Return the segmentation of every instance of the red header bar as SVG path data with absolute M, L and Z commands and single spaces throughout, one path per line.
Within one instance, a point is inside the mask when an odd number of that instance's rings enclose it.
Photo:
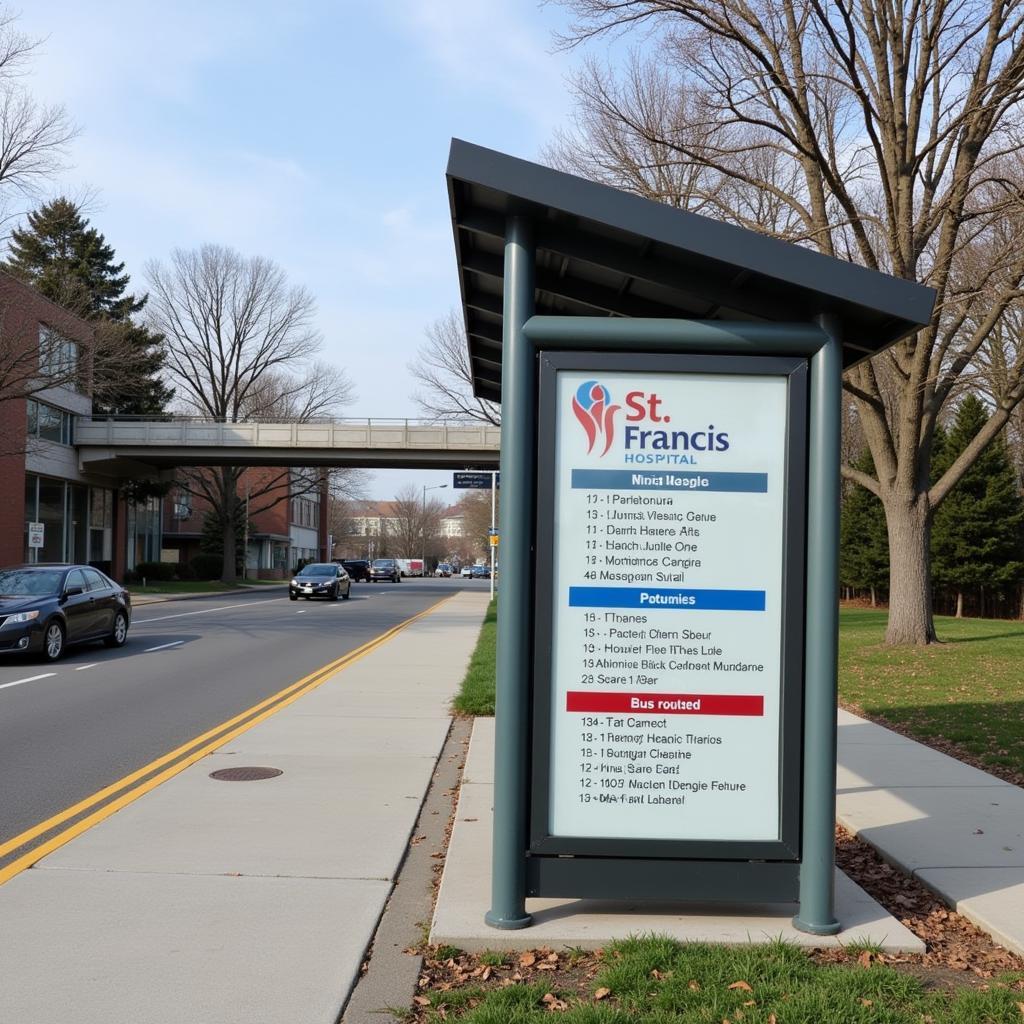
M 644 714 L 657 715 L 668 714 L 759 717 L 764 715 L 764 696 L 758 695 L 688 694 L 569 691 L 567 695 L 566 710 L 570 712 L 614 712 L 626 714 Z

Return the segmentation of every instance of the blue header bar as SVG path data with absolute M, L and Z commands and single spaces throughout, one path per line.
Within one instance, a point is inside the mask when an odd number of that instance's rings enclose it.
M 767 474 L 752 472 L 702 472 L 663 470 L 626 470 L 572 469 L 571 486 L 575 489 L 606 489 L 648 491 L 653 490 L 767 493 Z
M 730 590 L 571 586 L 569 590 L 569 607 L 584 607 L 663 610 L 686 610 L 765 611 L 765 590 Z

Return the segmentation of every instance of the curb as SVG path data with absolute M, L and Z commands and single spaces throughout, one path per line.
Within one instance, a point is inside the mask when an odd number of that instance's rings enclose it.
M 283 580 L 280 584 L 256 585 L 243 585 L 237 588 L 221 591 L 197 593 L 168 594 L 164 595 L 156 594 L 150 595 L 144 594 L 132 595 L 132 608 L 175 601 L 196 600 L 240 595 L 265 591 L 273 592 L 279 588 L 287 588 L 287 582 Z M 128 586 L 129 594 L 132 589 Z

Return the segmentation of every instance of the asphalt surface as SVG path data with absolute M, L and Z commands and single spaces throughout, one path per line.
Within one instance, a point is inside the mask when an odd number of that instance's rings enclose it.
M 240 713 L 460 589 L 486 590 L 488 582 L 450 579 L 410 579 L 398 584 L 354 584 L 350 601 L 289 601 L 285 590 L 236 594 L 189 601 L 173 601 L 136 608 L 127 644 L 121 650 L 109 650 L 97 643 L 71 649 L 56 666 L 14 655 L 0 655 L 0 843 L 49 818 Z

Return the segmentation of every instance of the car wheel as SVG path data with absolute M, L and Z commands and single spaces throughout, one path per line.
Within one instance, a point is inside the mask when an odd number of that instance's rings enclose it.
M 42 652 L 45 660 L 51 662 L 57 662 L 64 652 L 65 640 L 65 629 L 58 620 L 52 620 L 45 629 Z
M 346 590 L 341 596 L 343 600 L 349 600 L 351 595 L 351 585 L 346 589 Z
M 293 601 L 297 601 L 298 600 L 298 596 L 290 593 L 289 596 L 289 600 Z
M 128 631 L 128 623 L 126 615 L 120 611 L 116 613 L 111 634 L 104 641 L 105 645 L 110 648 L 118 648 L 123 646 L 126 642 Z
M 333 602 L 337 602 L 339 595 L 339 589 L 337 585 L 331 592 L 329 596 L 329 600 Z

